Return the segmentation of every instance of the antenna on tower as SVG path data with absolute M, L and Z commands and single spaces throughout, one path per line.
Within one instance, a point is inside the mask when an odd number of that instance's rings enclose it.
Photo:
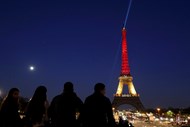
M 124 23 L 123 29 L 124 27 L 125 29 L 127 21 L 130 9 L 131 8 L 132 0 L 129 0 L 129 4 L 126 16 Z

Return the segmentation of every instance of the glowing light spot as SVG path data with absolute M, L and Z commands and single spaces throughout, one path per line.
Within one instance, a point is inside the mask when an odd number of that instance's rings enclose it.
M 35 69 L 35 67 L 33 66 L 31 66 L 29 67 L 30 71 L 34 71 Z

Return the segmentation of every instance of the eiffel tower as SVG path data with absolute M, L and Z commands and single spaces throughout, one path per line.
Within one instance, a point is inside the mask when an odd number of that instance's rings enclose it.
M 130 73 L 130 69 L 128 59 L 127 43 L 126 34 L 127 32 L 125 28 L 123 28 L 122 31 L 122 58 L 121 73 L 119 77 L 119 83 L 116 94 L 114 94 L 114 99 L 112 103 L 113 108 L 117 109 L 120 105 L 127 104 L 128 104 L 134 107 L 138 110 L 140 111 L 144 111 L 145 109 L 140 99 L 140 95 L 138 94 L 137 93 L 133 84 L 133 78 Z M 126 84 L 128 87 L 128 94 L 123 94 L 123 88 Z

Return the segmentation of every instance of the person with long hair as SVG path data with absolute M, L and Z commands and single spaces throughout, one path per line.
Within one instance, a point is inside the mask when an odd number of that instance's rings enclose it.
M 0 122 L 1 120 L 0 125 L 2 127 L 22 127 L 21 119 L 18 111 L 19 109 L 19 89 L 17 88 L 11 88 L 8 94 L 3 101 L 1 106 L 0 109 Z
M 29 124 L 25 126 L 44 126 L 44 118 L 46 117 L 47 109 L 46 111 L 47 96 L 46 94 L 47 90 L 45 86 L 39 86 L 35 91 L 33 96 L 31 100 L 29 101 L 26 111 L 26 119 L 31 123 L 27 123 Z

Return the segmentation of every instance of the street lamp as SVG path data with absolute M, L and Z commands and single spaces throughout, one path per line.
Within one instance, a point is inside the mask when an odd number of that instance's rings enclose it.
M 155 109 L 157 110 L 159 116 L 160 114 L 160 108 Z

